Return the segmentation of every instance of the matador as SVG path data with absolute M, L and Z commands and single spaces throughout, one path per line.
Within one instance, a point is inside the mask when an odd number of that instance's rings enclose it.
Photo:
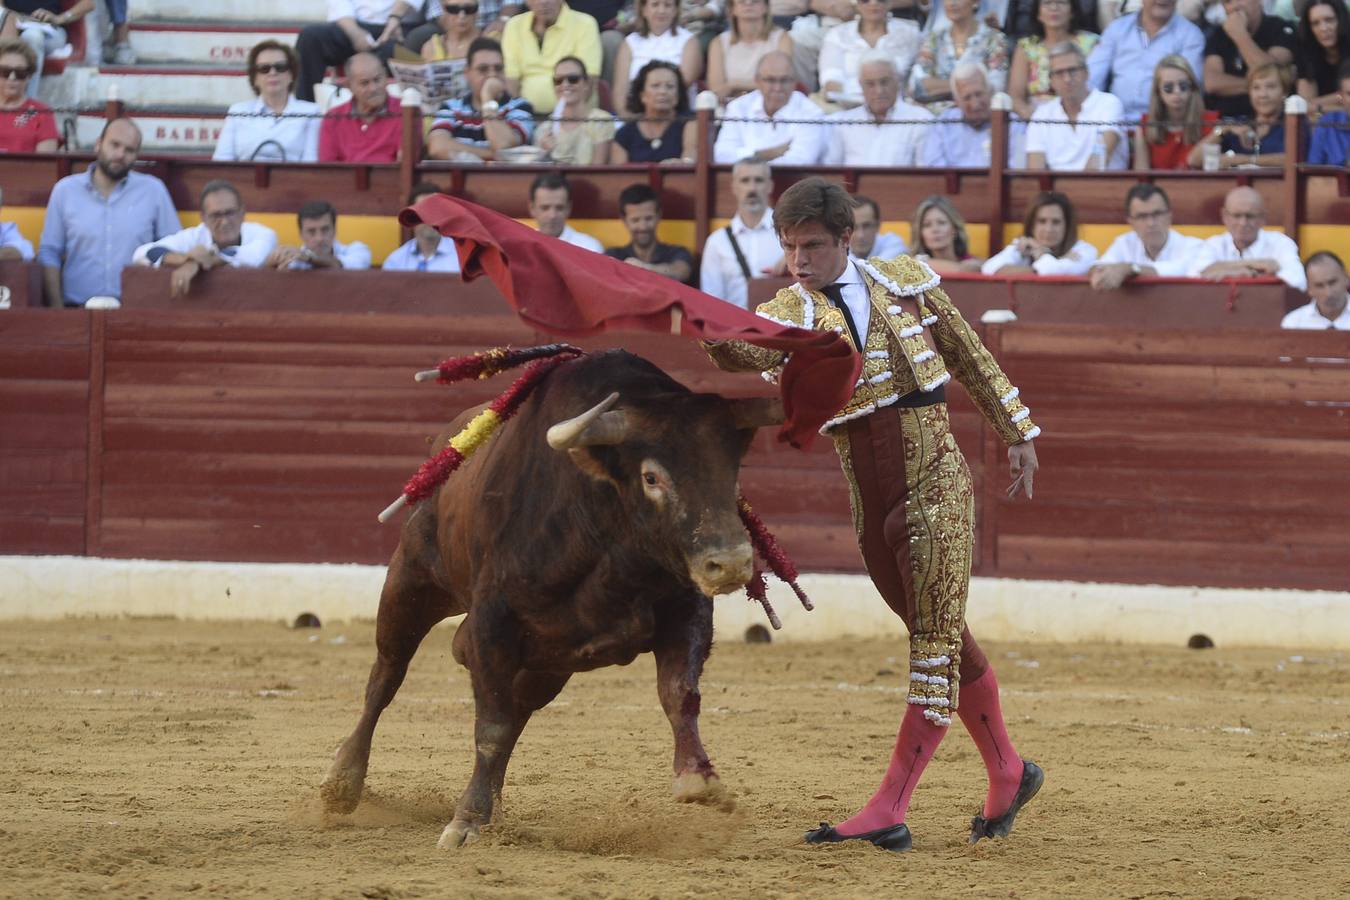
M 1039 433 L 1016 389 L 940 287 L 939 278 L 926 264 L 903 255 L 892 260 L 850 258 L 852 203 L 843 188 L 813 177 L 785 190 L 774 212 L 774 222 L 794 283 L 757 308 L 757 314 L 783 324 L 841 333 L 862 356 L 862 373 L 848 402 L 820 431 L 833 439 L 849 489 L 854 523 L 867 571 L 886 603 L 902 618 L 909 632 L 908 702 L 885 776 L 871 799 L 854 815 L 834 826 L 823 823 L 805 836 L 809 844 L 864 840 L 894 852 L 911 849 L 913 839 L 904 820 L 913 790 L 956 713 L 979 748 L 990 779 L 984 806 L 972 821 L 970 841 L 1007 835 L 1020 808 L 1040 790 L 1043 770 L 1017 754 L 1005 729 L 994 671 L 964 622 L 973 546 L 974 499 L 970 471 L 950 431 L 944 386 L 954 375 L 1008 447 L 1013 482 L 1007 493 L 1031 495 L 1037 461 L 1032 441 Z M 777 375 L 786 360 L 785 354 L 735 340 L 705 344 L 719 368 Z

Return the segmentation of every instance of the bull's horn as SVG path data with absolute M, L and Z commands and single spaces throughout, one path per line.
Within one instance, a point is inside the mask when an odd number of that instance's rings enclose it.
M 611 445 L 620 443 L 625 439 L 627 430 L 627 415 L 622 411 L 610 413 L 606 411 L 619 399 L 619 394 L 614 392 L 592 408 L 573 418 L 559 422 L 549 428 L 546 437 L 551 448 L 558 450 L 595 445 Z
M 754 398 L 736 399 L 728 401 L 735 426 L 739 429 L 757 428 L 762 426 L 779 425 L 785 421 L 785 415 L 781 398 L 773 397 L 770 398 Z

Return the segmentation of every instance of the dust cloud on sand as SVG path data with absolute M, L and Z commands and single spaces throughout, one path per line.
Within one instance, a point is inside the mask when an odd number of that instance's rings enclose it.
M 728 794 L 719 805 L 678 804 L 670 798 L 671 737 L 656 697 L 651 659 L 575 677 L 554 704 L 534 717 L 520 742 L 507 777 L 502 818 L 469 847 L 445 853 L 434 846 L 471 771 L 472 704 L 466 673 L 449 660 L 449 628 L 433 631 L 376 735 L 365 799 L 350 816 L 326 816 L 316 794 L 334 749 L 355 722 L 374 645 L 370 623 L 293 631 L 280 626 L 126 619 L 0 625 L 0 896 L 298 897 L 873 897 L 891 896 L 1340 897 L 1350 895 L 1350 857 L 1343 848 L 1350 783 L 1350 663 L 1343 654 L 1304 651 L 990 643 L 1014 740 L 1048 772 L 1046 786 L 1005 841 L 967 845 L 968 824 L 985 791 L 979 756 L 958 724 L 946 738 L 910 809 L 916 850 L 898 857 L 867 847 L 806 847 L 800 835 L 821 820 L 837 821 L 868 797 L 885 764 L 903 704 L 904 648 L 879 640 L 787 645 L 719 643 L 705 672 L 702 732 Z

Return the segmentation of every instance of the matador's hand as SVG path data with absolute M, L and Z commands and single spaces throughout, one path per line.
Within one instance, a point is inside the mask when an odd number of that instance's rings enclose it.
M 1032 441 L 1027 441 L 1009 447 L 1008 454 L 1010 465 L 1010 473 L 1014 480 L 1007 489 L 1007 496 L 1014 499 L 1020 491 L 1024 492 L 1029 501 L 1033 496 L 1033 482 L 1034 476 L 1039 467 L 1035 449 Z

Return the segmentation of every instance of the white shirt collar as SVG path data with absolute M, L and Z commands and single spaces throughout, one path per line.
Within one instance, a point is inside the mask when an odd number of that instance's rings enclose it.
M 773 228 L 772 219 L 772 209 L 767 207 L 758 224 L 753 227 L 746 224 L 738 211 L 731 222 L 733 232 L 738 234 L 755 232 L 767 230 L 772 232 Z
M 835 283 L 846 285 L 853 284 L 865 285 L 866 283 L 851 257 L 847 259 L 845 268 Z

